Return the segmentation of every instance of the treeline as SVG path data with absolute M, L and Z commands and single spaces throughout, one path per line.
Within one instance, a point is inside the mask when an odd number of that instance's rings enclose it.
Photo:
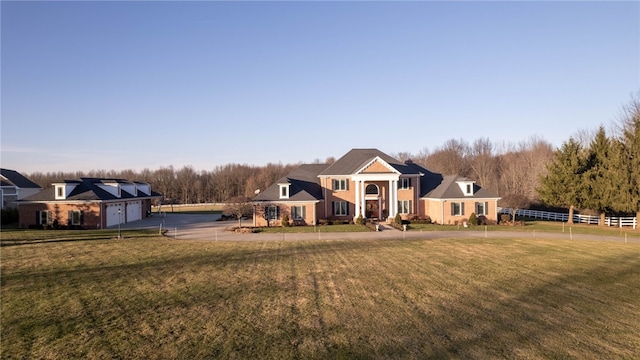
M 569 208 L 571 222 L 574 209 L 591 209 L 600 213 L 600 224 L 604 224 L 604 218 L 607 213 L 634 213 L 640 218 L 640 98 L 637 98 L 624 107 L 616 129 L 611 135 L 607 134 L 604 127 L 600 127 L 588 144 L 571 137 L 554 153 L 554 158 L 548 166 L 548 172 L 542 179 L 539 195 L 545 203 Z
M 474 180 L 481 186 L 500 196 L 515 193 L 524 195 L 532 201 L 537 201 L 537 189 L 541 178 L 545 173 L 547 164 L 553 156 L 554 148 L 549 142 L 537 136 L 533 136 L 526 140 L 516 143 L 493 143 L 489 138 L 480 138 L 470 143 L 462 139 L 450 139 L 443 145 L 431 151 L 426 149 L 417 154 L 404 153 L 392 154 L 396 158 L 403 160 L 410 159 L 432 171 L 448 175 L 460 175 Z
M 456 174 L 472 179 L 481 186 L 502 197 L 501 206 L 516 208 L 530 207 L 532 203 L 548 206 L 586 208 L 597 210 L 601 212 L 627 212 L 638 211 L 639 204 L 640 138 L 639 132 L 640 95 L 624 108 L 613 135 L 607 136 L 602 126 L 596 133 L 583 130 L 573 136 L 558 149 L 542 138 L 534 136 L 518 143 L 496 143 L 487 138 L 480 138 L 471 142 L 461 139 L 451 139 L 433 150 L 425 149 L 416 154 L 402 152 L 389 155 L 403 161 L 410 159 L 433 171 L 447 175 Z M 263 190 L 301 164 L 277 164 L 271 163 L 264 166 L 233 164 L 218 166 L 209 171 L 198 171 L 189 165 L 178 169 L 171 166 L 150 170 L 100 171 L 64 173 L 40 173 L 26 174 L 30 179 L 43 187 L 49 187 L 52 182 L 83 177 L 95 177 L 118 178 L 151 183 L 154 190 L 164 195 L 164 203 L 194 203 L 221 202 L 234 197 L 254 197 L 256 190 Z M 327 158 L 325 162 L 333 162 L 335 158 Z
M 469 143 L 462 139 L 452 139 L 432 151 L 426 149 L 417 154 L 403 153 L 389 154 L 402 161 L 410 159 L 433 171 L 447 175 L 456 174 L 473 179 L 480 185 L 499 195 L 510 193 L 522 193 L 533 199 L 537 198 L 536 189 L 547 162 L 552 158 L 554 149 L 551 144 L 537 137 L 533 137 L 528 140 L 515 144 L 494 144 L 487 138 L 481 138 Z M 44 188 L 57 181 L 76 179 L 83 177 L 118 178 L 151 183 L 154 190 L 164 195 L 163 202 L 177 204 L 219 202 L 238 196 L 254 197 L 256 190 L 263 190 L 301 164 L 277 164 L 271 163 L 264 166 L 254 166 L 238 164 L 229 164 L 216 167 L 210 171 L 198 171 L 189 165 L 177 169 L 172 166 L 162 167 L 156 170 L 145 169 L 141 171 L 130 170 L 118 171 L 95 170 L 88 172 L 76 172 L 34 173 L 26 175 L 33 181 Z M 336 160 L 332 157 L 323 161 L 329 163 Z M 317 159 L 315 163 L 323 162 Z
M 270 163 L 264 166 L 255 166 L 236 164 L 229 164 L 215 167 L 212 171 L 197 171 L 191 166 L 185 166 L 177 170 L 173 166 L 163 167 L 156 170 L 144 169 L 140 171 L 131 170 L 117 171 L 96 170 L 88 172 L 66 172 L 44 173 L 37 172 L 26 176 L 45 189 L 57 181 L 76 179 L 83 177 L 116 178 L 150 183 L 153 190 L 163 194 L 163 203 L 185 204 L 196 203 L 222 202 L 230 198 L 238 196 L 254 197 L 257 189 L 263 190 L 295 168 L 299 164 L 290 164 L 286 165 Z

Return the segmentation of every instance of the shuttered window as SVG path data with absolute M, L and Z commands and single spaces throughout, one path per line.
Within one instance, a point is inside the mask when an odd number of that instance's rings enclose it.
M 270 220 L 275 220 L 279 218 L 279 210 L 278 206 L 268 206 L 266 207 L 267 219 Z
M 476 202 L 475 205 L 475 211 L 476 215 L 488 215 L 488 202 Z
M 291 209 L 292 218 L 295 220 L 303 220 L 305 217 L 306 216 L 305 212 L 306 207 L 304 206 L 292 206 Z
M 348 215 L 348 203 L 345 201 L 337 201 L 333 202 L 333 215 L 338 216 L 344 216 Z
M 83 215 L 82 211 L 78 210 L 69 210 L 68 215 L 68 221 L 69 225 L 81 225 L 83 221 Z
M 331 182 L 333 183 L 332 189 L 335 191 L 347 191 L 348 189 L 348 180 L 346 179 L 335 179 Z
M 42 225 L 48 225 L 52 223 L 51 215 L 51 211 L 43 210 L 41 211 L 36 212 L 36 220 L 37 224 Z
M 413 212 L 412 205 L 412 201 L 410 200 L 401 200 L 399 201 L 398 202 L 398 212 L 401 214 L 409 214 Z
M 463 216 L 464 214 L 464 203 L 458 202 L 452 202 L 451 205 L 451 215 L 454 216 Z

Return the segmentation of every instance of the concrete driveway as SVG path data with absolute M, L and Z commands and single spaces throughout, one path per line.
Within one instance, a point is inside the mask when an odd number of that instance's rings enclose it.
M 534 238 L 577 240 L 611 241 L 618 242 L 640 243 L 640 239 L 636 237 L 612 236 L 583 235 L 564 233 L 521 232 L 501 231 L 491 231 L 486 234 L 482 231 L 455 230 L 445 231 L 413 231 L 403 232 L 387 226 L 385 230 L 378 232 L 350 232 L 273 233 L 242 234 L 226 231 L 227 228 L 237 226 L 239 221 L 216 221 L 220 218 L 220 214 L 202 214 L 168 213 L 163 216 L 156 215 L 142 220 L 121 225 L 121 229 L 159 229 L 167 230 L 166 236 L 180 240 L 192 240 L 215 241 L 219 240 L 238 241 L 295 240 L 373 239 L 429 239 L 454 238 L 482 238 L 486 236 L 490 238 Z M 252 224 L 252 220 L 243 220 L 241 224 L 249 226 Z M 326 231 L 326 227 L 321 229 Z

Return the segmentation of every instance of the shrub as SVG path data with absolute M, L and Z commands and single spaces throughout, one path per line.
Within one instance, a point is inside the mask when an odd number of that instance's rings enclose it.
M 288 214 L 283 214 L 282 217 L 282 226 L 285 227 L 290 227 L 289 217 Z
M 396 215 L 394 219 L 394 223 L 400 225 L 402 224 L 402 218 L 400 214 L 399 213 L 397 214 Z
M 363 225 L 365 224 L 365 221 L 361 213 L 357 218 L 356 220 L 356 224 Z
M 502 214 L 501 213 L 499 222 L 502 223 L 509 223 L 511 220 L 511 214 Z
M 472 225 L 478 225 L 478 219 L 475 213 L 471 213 L 469 217 L 469 224 Z

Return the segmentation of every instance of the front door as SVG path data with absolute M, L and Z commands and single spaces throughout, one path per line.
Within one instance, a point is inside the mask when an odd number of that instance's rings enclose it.
M 379 202 L 376 198 L 375 200 L 366 200 L 366 217 L 372 219 L 378 219 L 379 217 Z

